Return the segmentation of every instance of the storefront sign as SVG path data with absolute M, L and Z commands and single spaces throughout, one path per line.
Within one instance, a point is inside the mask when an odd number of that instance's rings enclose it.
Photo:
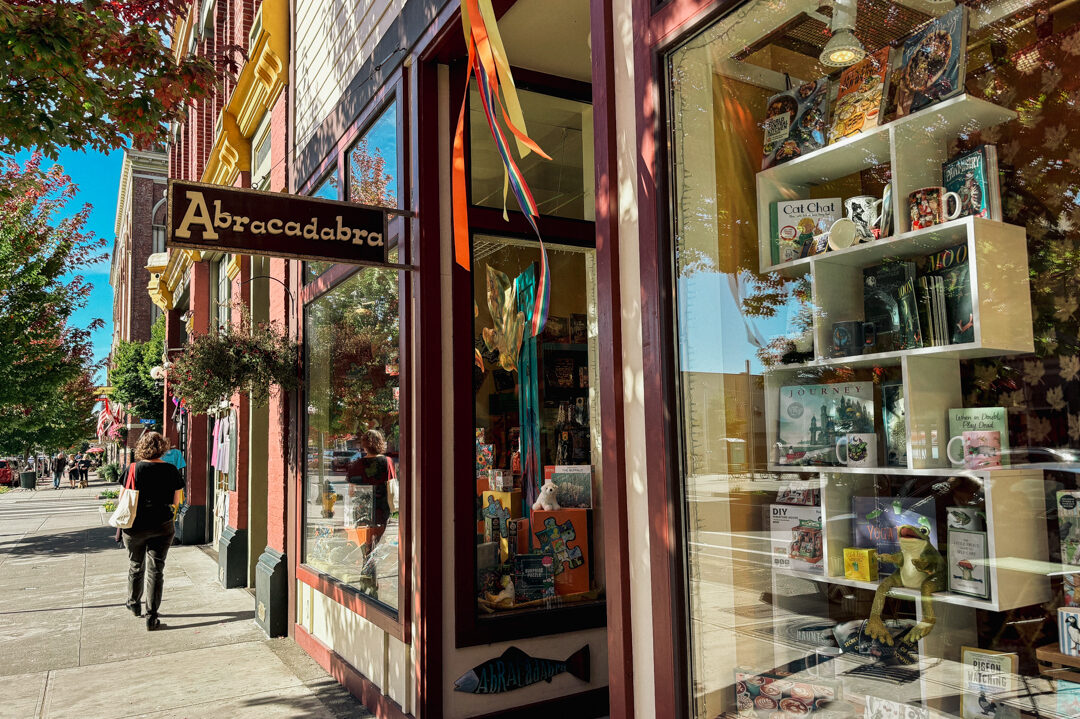
M 515 690 L 542 681 L 550 682 L 554 676 L 567 672 L 585 682 L 590 681 L 590 650 L 587 644 L 564 661 L 532 657 L 519 648 L 511 646 L 500 656 L 486 661 L 467 672 L 455 681 L 455 691 L 479 694 L 492 694 Z
M 289 258 L 363 264 L 387 264 L 387 210 L 342 202 L 174 180 L 170 180 L 168 189 L 169 227 L 169 247 L 219 251 Z

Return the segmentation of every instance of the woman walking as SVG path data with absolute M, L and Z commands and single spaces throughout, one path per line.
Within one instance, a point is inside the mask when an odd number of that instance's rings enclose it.
M 161 602 L 165 559 L 174 536 L 172 504 L 179 504 L 184 485 L 178 470 L 160 458 L 169 448 L 168 441 L 158 432 L 146 432 L 139 438 L 135 451 L 134 488 L 139 492 L 135 518 L 131 528 L 123 530 L 124 543 L 129 554 L 128 599 L 125 606 L 137 616 L 142 616 L 142 605 L 144 574 L 146 589 L 146 624 L 148 631 L 159 627 L 158 610 Z
M 58 490 L 67 464 L 67 459 L 64 452 L 59 452 L 53 466 L 53 481 L 54 489 Z

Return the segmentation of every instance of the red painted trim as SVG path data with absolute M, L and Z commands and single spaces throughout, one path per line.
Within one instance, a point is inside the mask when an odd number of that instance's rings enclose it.
M 523 706 L 472 717 L 474 719 L 549 719 L 553 716 L 561 715 L 578 719 L 588 719 L 607 716 L 624 717 L 632 716 L 609 711 L 608 688 L 602 687 L 575 694 L 563 696 Z M 624 676 L 623 683 L 630 684 Z
M 379 688 L 332 649 L 299 625 L 293 625 L 293 636 L 298 645 L 373 713 L 381 719 L 406 719 L 411 716 L 404 713 L 400 705 L 385 696 Z
M 595 202 L 595 233 L 597 249 L 598 334 L 605 340 L 599 343 L 599 369 L 602 447 L 601 462 L 605 505 L 603 539 L 606 550 L 605 582 L 607 603 L 608 671 L 610 714 L 617 717 L 634 717 L 633 666 L 630 575 L 624 433 L 619 240 L 617 141 L 614 65 L 614 27 L 610 4 L 604 0 L 591 0 L 592 74 L 594 112 Z
M 443 414 L 441 284 L 442 233 L 440 223 L 439 172 L 439 111 L 438 66 L 433 60 L 416 64 L 416 100 L 410 108 L 416 130 L 416 153 L 412 159 L 419 216 L 410 222 L 416 227 L 414 263 L 418 266 L 415 310 L 418 350 L 415 357 L 417 398 L 425 410 L 419 413 L 414 445 L 418 462 L 416 477 L 442 478 L 443 446 Z M 443 529 L 442 491 L 427 491 L 417 493 L 415 540 L 413 551 L 417 581 L 412 589 L 411 604 L 415 611 L 414 672 L 416 684 L 416 715 L 425 719 L 440 719 L 443 715 L 443 645 L 444 639 L 442 546 L 446 540 Z M 419 488 L 418 478 L 412 485 Z
M 401 613 L 374 601 L 358 590 L 331 576 L 302 564 L 296 568 L 296 580 L 315 589 L 351 611 L 359 615 L 398 639 L 404 641 L 402 624 L 398 618 Z

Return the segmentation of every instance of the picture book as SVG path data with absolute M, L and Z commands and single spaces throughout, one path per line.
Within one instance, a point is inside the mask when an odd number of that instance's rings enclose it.
M 1008 460 L 1009 440 L 1006 408 L 1001 407 L 984 407 L 980 408 L 970 408 L 950 409 L 948 414 L 949 422 L 949 438 L 962 436 L 964 431 L 999 431 L 1002 454 L 1001 462 L 1004 467 L 1009 464 Z
M 784 200 L 771 203 L 771 255 L 773 264 L 795 260 L 806 255 L 813 244 L 814 236 L 827 231 L 837 219 L 843 218 L 842 197 L 802 200 Z
M 556 499 L 559 505 L 564 508 L 592 508 L 592 469 L 591 465 L 549 465 L 544 468 L 545 481 L 549 479 L 556 484 Z
M 942 167 L 943 186 L 949 191 L 957 193 L 960 199 L 960 217 L 971 216 L 1001 221 L 1001 209 L 1000 186 L 996 147 L 987 143 L 944 163 Z
M 1018 710 L 1001 703 L 994 698 L 1013 696 L 1016 689 L 1016 674 L 1018 670 L 1019 658 L 1017 654 L 999 652 L 980 648 L 962 647 L 961 652 L 962 677 L 961 682 L 963 694 L 962 703 L 962 715 L 964 719 L 1009 719 L 1020 716 Z M 983 708 L 988 706 L 992 706 L 988 714 Z
M 872 548 L 877 550 L 880 576 L 888 576 L 898 568 L 886 559 L 886 555 L 899 553 L 900 549 L 898 531 L 904 525 L 927 527 L 930 533 L 930 543 L 936 547 L 940 547 L 938 540 L 935 501 L 933 497 L 874 497 L 854 496 L 852 500 L 852 511 L 854 515 L 854 546 L 861 548 Z
M 989 599 L 991 594 L 989 567 L 987 561 L 988 553 L 987 532 L 950 528 L 947 535 L 948 543 L 948 584 L 950 591 L 983 599 Z
M 967 8 L 961 5 L 941 16 L 930 21 L 908 37 L 900 50 L 896 104 L 897 117 L 901 117 L 962 92 L 966 72 Z
M 763 123 L 764 135 L 762 169 L 766 169 L 811 152 L 825 145 L 829 101 L 828 79 L 821 78 L 770 97 L 767 103 L 767 113 Z
M 916 262 L 900 260 L 864 268 L 863 273 L 864 284 L 863 295 L 865 321 L 874 324 L 875 340 L 870 352 L 882 352 L 900 349 L 903 345 L 905 331 L 901 322 L 900 297 L 900 288 L 916 277 Z
M 781 387 L 779 395 L 779 427 L 776 441 L 779 448 L 778 465 L 833 466 L 840 464 L 835 449 L 837 439 L 848 432 L 874 432 L 874 403 L 872 382 L 845 382 L 820 385 L 798 385 Z
M 972 291 L 970 282 L 967 244 L 963 243 L 942 250 L 926 257 L 920 263 L 919 272 L 933 278 L 940 278 L 944 311 L 941 318 L 945 323 L 944 334 L 945 344 L 961 344 L 975 341 Z
M 889 65 L 890 47 L 886 46 L 868 55 L 860 62 L 844 70 L 837 81 L 838 87 L 835 105 L 832 112 L 829 133 L 829 145 L 844 138 L 872 129 L 882 123 L 880 119 Z
M 900 323 L 897 349 L 903 350 L 920 348 L 924 346 L 923 337 L 915 286 L 915 280 L 912 276 L 897 288 L 897 303 Z
M 903 383 L 899 381 L 883 382 L 881 386 L 882 400 L 882 420 L 885 436 L 886 458 L 885 466 L 900 467 L 907 467 L 907 435 Z

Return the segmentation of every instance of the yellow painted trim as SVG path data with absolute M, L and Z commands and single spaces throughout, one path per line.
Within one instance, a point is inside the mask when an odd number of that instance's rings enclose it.
M 226 268 L 226 272 L 230 280 L 235 279 L 240 272 L 241 267 L 240 263 L 241 256 L 238 254 L 232 254 L 229 262 Z

